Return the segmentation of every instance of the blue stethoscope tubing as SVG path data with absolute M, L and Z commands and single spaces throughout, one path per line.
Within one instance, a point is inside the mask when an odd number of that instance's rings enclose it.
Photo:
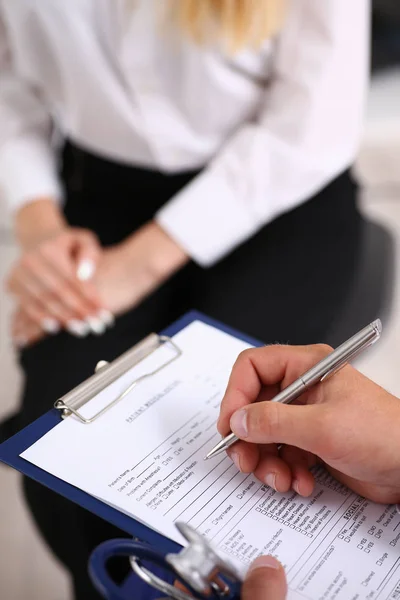
M 89 561 L 89 572 L 93 585 L 102 596 L 108 600 L 149 600 L 160 597 L 160 592 L 151 588 L 137 577 L 132 574 L 135 580 L 135 595 L 132 597 L 132 587 L 128 591 L 113 581 L 107 570 L 107 562 L 114 557 L 136 557 L 141 561 L 145 561 L 152 564 L 155 568 L 155 573 L 157 574 L 157 567 L 163 571 L 163 579 L 167 571 L 168 577 L 167 581 L 172 584 L 176 580 L 180 581 L 184 586 L 188 587 L 186 583 L 171 570 L 163 555 L 143 543 L 132 540 L 117 539 L 104 542 L 97 547 L 93 552 Z M 203 597 L 190 590 L 194 599 L 201 599 Z

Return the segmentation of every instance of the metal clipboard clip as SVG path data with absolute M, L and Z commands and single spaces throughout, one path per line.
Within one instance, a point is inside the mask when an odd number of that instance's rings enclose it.
M 151 334 L 112 362 L 101 361 L 97 364 L 94 375 L 79 385 L 73 390 L 55 402 L 54 407 L 61 412 L 63 418 L 73 415 L 85 424 L 90 424 L 107 412 L 123 399 L 137 386 L 143 381 L 154 376 L 175 361 L 182 355 L 182 351 L 170 337 Z M 171 350 L 171 357 L 165 361 L 157 368 L 134 379 L 123 392 L 98 412 L 89 418 L 84 417 L 79 411 L 84 405 L 111 384 L 163 345 L 168 345 Z

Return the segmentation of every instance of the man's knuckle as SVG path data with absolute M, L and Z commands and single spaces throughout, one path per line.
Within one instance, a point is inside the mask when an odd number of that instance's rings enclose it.
M 322 343 L 318 343 L 320 344 L 316 344 L 314 347 L 315 352 L 320 356 L 325 356 L 329 354 L 333 351 L 333 349 L 330 345 Z
M 235 375 L 243 366 L 250 362 L 250 351 L 252 350 L 246 349 L 248 350 L 241 351 L 236 358 L 235 362 L 234 362 L 231 375 Z
M 247 349 L 240 352 L 236 360 L 236 363 L 242 363 L 248 360 L 250 360 L 249 359 L 251 355 L 251 349 Z

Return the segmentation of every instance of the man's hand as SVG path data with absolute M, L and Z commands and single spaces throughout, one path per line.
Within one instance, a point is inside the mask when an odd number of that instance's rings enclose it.
M 314 481 L 309 469 L 318 462 L 323 462 L 335 477 L 358 493 L 377 502 L 397 504 L 400 500 L 400 447 L 398 434 L 400 427 L 400 401 L 349 366 L 304 394 L 295 404 L 287 405 L 270 402 L 273 397 L 326 355 L 331 349 L 325 346 L 294 347 L 272 346 L 264 348 L 247 350 L 240 355 L 233 369 L 221 408 L 218 426 L 219 432 L 224 436 L 231 429 L 241 440 L 228 451 L 238 468 L 244 472 L 253 472 L 263 482 L 281 492 L 292 489 L 304 496 L 312 494 Z M 285 444 L 279 452 L 276 444 Z
M 262 556 L 255 560 L 251 566 L 246 576 L 242 589 L 241 600 L 285 600 L 287 593 L 287 585 L 284 570 L 278 561 L 270 556 Z

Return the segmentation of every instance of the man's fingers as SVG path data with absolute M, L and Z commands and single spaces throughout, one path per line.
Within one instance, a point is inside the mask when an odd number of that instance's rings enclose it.
M 287 585 L 284 570 L 278 561 L 272 557 L 268 556 L 263 556 L 256 559 L 250 568 L 242 587 L 241 600 L 285 600 L 287 593 Z
M 237 442 L 232 448 L 227 451 L 228 455 L 234 463 L 238 470 L 243 473 L 251 473 L 255 470 L 260 459 L 259 447 L 254 444 L 248 444 L 244 442 Z
M 273 489 L 281 493 L 286 493 L 291 488 L 292 482 L 292 474 L 290 468 L 281 458 L 270 453 L 266 453 L 262 451 L 262 455 L 258 465 L 253 474 L 261 481 Z
M 254 474 L 258 479 L 274 490 L 283 494 L 290 490 L 292 483 L 292 474 L 288 465 L 278 456 L 274 456 L 271 454 L 264 454 L 259 462 Z
M 294 491 L 301 495 L 306 497 L 312 494 L 314 487 L 314 478 L 309 469 L 317 463 L 317 459 L 315 455 L 300 449 L 293 446 L 284 446 L 280 453 L 281 457 L 290 468 L 292 476 L 292 487 Z
M 292 484 L 292 473 L 290 468 L 286 462 L 278 455 L 278 447 L 274 444 L 260 446 L 239 441 L 230 449 L 226 451 L 238 470 L 244 473 L 253 473 L 262 482 L 276 490 L 283 493 L 288 491 Z
M 248 442 L 260 444 L 281 443 L 295 446 L 318 455 L 320 451 L 320 447 L 328 431 L 326 422 L 327 414 L 324 405 L 288 405 L 272 402 L 264 402 L 249 405 L 234 413 L 230 420 L 230 428 L 237 437 Z
M 331 350 L 328 346 L 317 345 L 305 347 L 273 346 L 250 349 L 240 354 L 233 368 L 221 406 L 220 415 L 217 427 L 222 436 L 229 432 L 229 420 L 232 414 L 239 409 L 256 401 L 262 391 L 272 398 L 279 390 L 284 388 L 329 353 Z

